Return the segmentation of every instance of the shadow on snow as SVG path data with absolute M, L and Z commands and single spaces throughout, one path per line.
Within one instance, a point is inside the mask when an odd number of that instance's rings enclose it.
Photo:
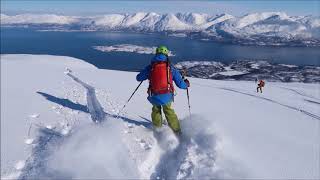
M 61 98 L 42 92 L 38 92 L 40 91 L 36 92 L 41 95 L 47 99 L 47 100 L 60 105 L 67 108 L 74 110 L 76 110 L 81 111 L 85 113 L 89 113 L 87 106 L 77 103 L 75 103 L 71 101 L 68 99 Z
M 48 162 L 50 159 L 53 152 L 58 149 L 65 140 L 73 134 L 63 135 L 59 130 L 53 129 L 49 129 L 45 127 L 40 126 L 38 129 L 36 138 L 34 142 L 30 157 L 26 161 L 25 167 L 21 171 L 19 179 L 46 179 L 50 178 L 57 179 L 71 179 L 73 175 L 64 173 L 57 172 L 48 166 Z M 113 115 L 105 112 L 104 111 L 95 94 L 95 89 L 91 86 L 83 82 L 76 77 L 71 74 L 66 74 L 74 80 L 83 86 L 86 90 L 87 102 L 87 106 L 77 103 L 72 102 L 71 100 L 57 97 L 44 92 L 36 92 L 40 95 L 44 97 L 49 101 L 70 109 L 80 111 L 85 113 L 89 113 L 93 122 L 99 124 L 106 120 L 110 117 L 120 119 L 128 123 L 134 124 L 139 126 L 141 125 L 147 128 L 151 128 L 152 126 L 150 122 L 142 122 L 135 120 L 130 119 L 122 116 Z

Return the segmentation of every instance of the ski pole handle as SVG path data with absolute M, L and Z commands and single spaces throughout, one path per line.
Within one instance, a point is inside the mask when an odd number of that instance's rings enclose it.
M 187 71 L 186 67 L 185 69 L 184 67 L 181 71 L 182 78 L 185 79 L 186 79 Z

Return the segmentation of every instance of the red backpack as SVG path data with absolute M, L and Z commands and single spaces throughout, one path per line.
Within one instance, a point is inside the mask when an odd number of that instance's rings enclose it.
M 156 63 L 152 63 L 149 78 L 149 90 L 148 88 L 149 95 L 160 94 L 172 93 L 174 92 L 174 88 L 173 84 L 171 68 L 169 64 L 169 62 L 154 62 Z

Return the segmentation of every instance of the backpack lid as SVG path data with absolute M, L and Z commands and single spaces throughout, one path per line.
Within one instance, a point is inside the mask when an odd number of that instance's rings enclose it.
M 168 57 L 162 54 L 157 54 L 151 59 L 151 63 L 158 62 L 164 62 L 168 61 Z

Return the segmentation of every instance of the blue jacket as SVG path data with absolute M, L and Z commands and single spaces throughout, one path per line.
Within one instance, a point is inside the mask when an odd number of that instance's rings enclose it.
M 167 94 L 162 94 L 150 96 L 148 98 L 151 104 L 159 106 L 162 105 L 164 105 L 172 101 L 174 96 L 173 93 L 165 93 Z M 182 77 L 179 71 L 171 65 L 170 64 L 173 80 L 178 87 L 182 89 L 187 89 L 187 85 L 182 78 Z M 149 77 L 150 72 L 151 68 L 151 65 L 147 65 L 136 77 L 137 82 L 138 81 L 142 81 L 148 79 Z M 165 55 L 161 54 L 158 54 L 154 56 L 154 57 L 151 61 L 151 63 L 156 62 L 166 61 L 167 60 Z

